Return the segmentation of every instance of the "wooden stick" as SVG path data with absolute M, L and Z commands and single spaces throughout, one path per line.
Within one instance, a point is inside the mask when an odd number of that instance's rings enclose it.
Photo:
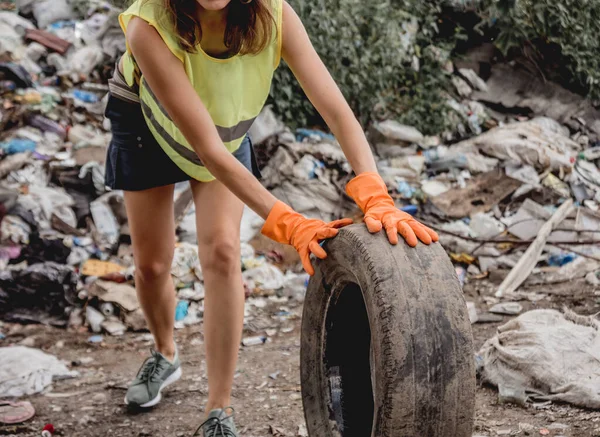
M 569 199 L 562 204 L 548 221 L 541 228 L 536 238 L 526 251 L 521 258 L 502 283 L 495 294 L 496 297 L 501 297 L 505 294 L 509 294 L 513 292 L 524 282 L 534 269 L 543 250 L 547 240 L 554 228 L 560 224 L 573 210 L 573 200 Z

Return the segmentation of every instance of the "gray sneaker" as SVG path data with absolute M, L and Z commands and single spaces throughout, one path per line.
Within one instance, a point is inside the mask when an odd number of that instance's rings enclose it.
M 208 437 L 239 437 L 238 432 L 233 421 L 234 412 L 233 408 L 229 407 L 224 409 L 215 409 L 210 412 L 207 420 L 199 426 L 193 436 Z
M 168 361 L 164 356 L 155 350 L 151 350 L 152 356 L 147 359 L 142 365 L 136 377 L 130 385 L 125 398 L 125 402 L 128 406 L 146 408 L 154 406 L 160 402 L 161 398 L 161 391 L 166 387 L 180 379 L 182 373 L 177 350 L 173 362 Z

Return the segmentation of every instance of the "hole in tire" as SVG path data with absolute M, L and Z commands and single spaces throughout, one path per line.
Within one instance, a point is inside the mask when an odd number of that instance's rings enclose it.
M 351 283 L 344 287 L 342 291 L 331 299 L 326 315 L 325 353 L 325 368 L 328 384 L 326 391 L 329 395 L 328 403 L 331 420 L 337 425 L 337 429 L 342 437 L 361 437 L 370 436 L 373 426 L 374 404 L 371 370 L 371 334 L 368 316 L 361 290 L 357 284 Z

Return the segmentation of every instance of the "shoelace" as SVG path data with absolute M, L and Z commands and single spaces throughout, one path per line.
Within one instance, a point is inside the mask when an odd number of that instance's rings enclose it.
M 153 382 L 158 382 L 158 374 L 164 370 L 164 363 L 156 357 L 154 350 L 152 352 L 153 357 L 148 359 L 143 365 L 139 375 L 139 379 L 144 382 L 149 380 Z
M 222 418 L 213 417 L 208 419 L 200 425 L 193 435 L 193 436 L 202 436 L 199 433 L 205 425 L 209 425 L 208 426 L 203 435 L 203 437 L 237 437 L 227 424 L 223 423 L 227 419 L 233 418 L 233 408 L 230 407 L 225 410 L 231 410 L 232 413 Z

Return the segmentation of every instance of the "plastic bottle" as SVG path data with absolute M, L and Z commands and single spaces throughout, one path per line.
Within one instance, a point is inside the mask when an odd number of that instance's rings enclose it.
M 29 119 L 29 123 L 30 125 L 39 129 L 45 132 L 50 132 L 54 133 L 59 136 L 63 140 L 65 140 L 67 136 L 67 130 L 62 126 L 58 123 L 54 121 L 40 115 L 35 115 Z
M 111 316 L 115 314 L 115 308 L 113 304 L 109 302 L 102 302 L 100 306 L 100 311 L 107 317 Z
M 252 346 L 260 345 L 266 343 L 267 341 L 267 337 L 262 336 L 258 336 L 256 337 L 249 337 L 242 340 L 242 345 L 247 347 Z
M 96 103 L 100 100 L 99 99 L 97 95 L 91 92 L 79 90 L 74 90 L 73 92 L 73 96 L 77 99 L 82 101 L 86 103 Z

